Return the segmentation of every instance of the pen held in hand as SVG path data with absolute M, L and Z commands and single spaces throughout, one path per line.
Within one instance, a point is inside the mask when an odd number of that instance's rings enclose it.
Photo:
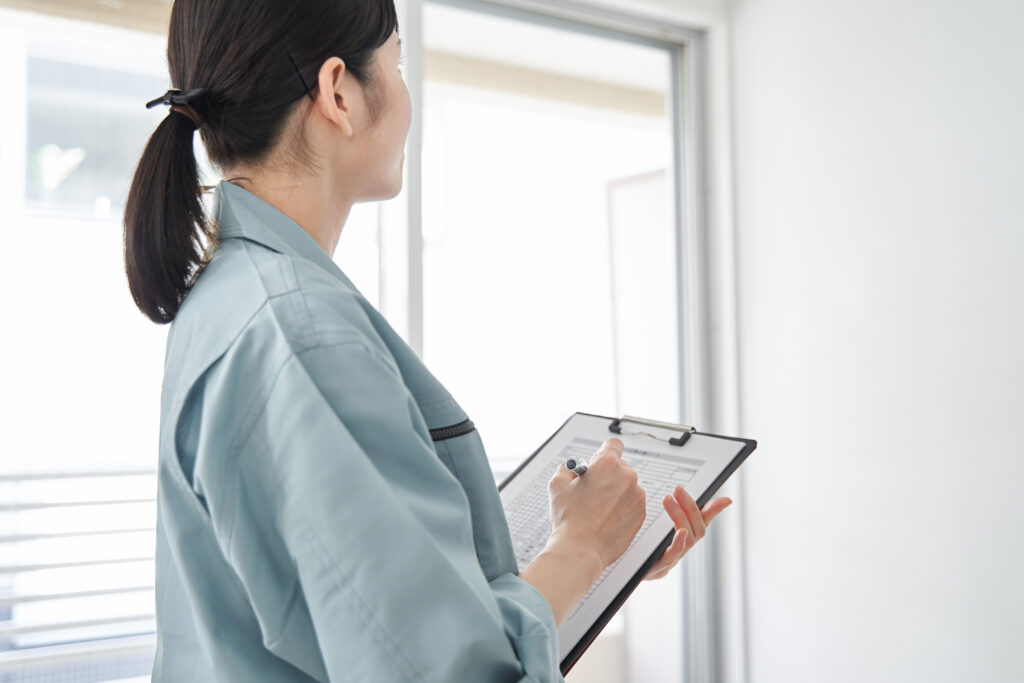
M 583 461 L 572 458 L 567 459 L 565 464 L 567 469 L 574 471 L 578 476 L 582 476 L 586 471 L 588 467 Z

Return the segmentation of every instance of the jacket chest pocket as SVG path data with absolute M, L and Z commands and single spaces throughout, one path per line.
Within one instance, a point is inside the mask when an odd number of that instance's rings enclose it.
M 500 501 L 496 483 L 479 433 L 470 419 L 466 418 L 435 426 L 428 422 L 430 434 L 439 457 L 444 464 L 460 482 L 469 501 L 474 542 L 482 570 L 489 581 L 507 572 L 519 573 L 504 511 Z

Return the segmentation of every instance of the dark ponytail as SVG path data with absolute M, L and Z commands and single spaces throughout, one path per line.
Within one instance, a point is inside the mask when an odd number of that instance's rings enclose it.
M 124 259 L 130 290 L 138 308 L 154 322 L 165 323 L 173 319 L 202 261 L 203 245 L 199 243 L 200 233 L 209 239 L 210 231 L 201 203 L 197 164 L 193 150 L 193 136 L 196 126 L 186 115 L 175 112 L 167 116 L 152 135 L 142 155 L 132 181 L 125 208 Z
M 203 96 L 188 107 L 175 107 L 154 131 L 141 157 L 127 197 L 124 219 L 124 260 L 130 290 L 137 307 L 155 323 L 171 322 L 205 262 L 207 249 L 215 245 L 216 230 L 204 213 L 193 141 L 197 125 L 211 163 L 218 167 L 256 163 L 264 159 L 279 141 L 288 115 L 299 102 L 315 92 L 320 65 L 333 55 L 342 58 L 347 69 L 366 90 L 371 117 L 376 118 L 380 104 L 372 74 L 374 52 L 399 28 L 393 0 L 181 0 L 173 1 L 168 40 L 168 61 L 172 85 L 181 91 L 201 90 Z

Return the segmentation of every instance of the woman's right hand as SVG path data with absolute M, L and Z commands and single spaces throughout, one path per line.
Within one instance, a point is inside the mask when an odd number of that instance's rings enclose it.
M 552 530 L 549 546 L 565 544 L 573 550 L 595 553 L 600 561 L 602 570 L 617 560 L 628 547 L 643 524 L 646 514 L 646 492 L 639 486 L 637 472 L 622 460 L 623 441 L 613 437 L 605 441 L 592 460 L 584 476 L 580 477 L 561 464 L 548 484 Z

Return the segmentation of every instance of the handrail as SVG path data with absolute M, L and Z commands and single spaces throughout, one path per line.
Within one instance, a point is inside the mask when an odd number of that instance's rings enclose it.
M 121 477 L 154 475 L 158 472 L 154 468 L 144 470 L 85 471 L 77 472 L 32 472 L 0 474 L 0 483 L 7 482 L 36 481 L 40 480 L 63 479 Z
M 63 538 L 89 537 L 93 536 L 151 532 L 155 531 L 155 527 L 141 527 L 137 528 L 95 530 L 87 531 L 34 533 L 0 536 L 0 544 Z
M 12 636 L 33 633 L 99 626 L 115 624 L 148 621 L 152 621 L 155 616 L 153 612 L 148 613 L 97 619 L 18 626 L 0 626 L 0 642 L 10 639 Z
M 151 503 L 155 502 L 156 498 L 145 498 L 141 499 L 100 500 L 90 501 L 75 501 L 53 502 L 0 504 L 0 512 L 15 512 L 29 510 L 49 509 L 67 507 L 99 506 L 114 505 Z
M 117 558 L 101 560 L 75 561 L 70 562 L 56 563 L 21 565 L 0 565 L 0 574 L 14 574 L 23 572 L 70 568 L 92 566 L 97 566 L 154 561 L 153 555 L 139 557 Z
M 154 589 L 154 585 L 132 586 L 73 592 L 39 594 L 17 595 L 5 597 L 0 597 L 0 608 L 8 607 L 13 605 L 25 603 L 99 596 L 149 591 Z
M 119 655 L 141 655 L 151 653 L 156 649 L 156 634 L 150 634 L 117 637 L 95 641 L 87 641 L 70 644 L 52 645 L 0 652 L 0 673 L 15 671 L 22 673 L 35 667 L 52 665 L 59 662 L 79 662 Z

